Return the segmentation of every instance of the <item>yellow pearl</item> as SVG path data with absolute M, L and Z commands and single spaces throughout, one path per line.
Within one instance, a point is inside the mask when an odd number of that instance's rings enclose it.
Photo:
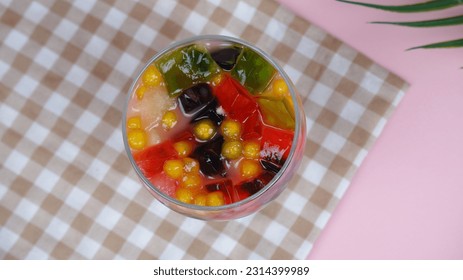
M 183 162 L 182 160 L 178 160 L 175 159 L 171 160 L 167 160 L 164 162 L 163 169 L 166 175 L 171 178 L 176 179 L 180 178 L 183 174 Z
M 128 132 L 127 135 L 129 146 L 133 149 L 140 150 L 146 147 L 147 143 L 147 137 L 145 132 L 141 129 L 135 129 Z
M 162 118 L 162 126 L 165 130 L 169 130 L 175 126 L 177 122 L 177 116 L 175 112 L 173 111 L 168 111 L 166 112 L 165 112 Z
M 224 196 L 222 192 L 220 191 L 213 191 L 215 192 L 208 193 L 206 197 L 206 205 L 209 206 L 220 206 L 225 204 Z
M 238 159 L 242 154 L 242 147 L 241 142 L 237 141 L 226 141 L 222 146 L 222 155 L 226 158 L 231 160 L 236 159 Z
M 193 148 L 191 143 L 186 141 L 180 141 L 173 144 L 174 148 L 177 152 L 180 157 L 186 157 L 191 153 L 192 149 Z
M 187 173 L 182 179 L 180 183 L 180 186 L 184 188 L 193 189 L 198 189 L 201 185 L 201 179 L 199 175 L 200 174 L 191 173 Z
M 143 85 L 144 85 L 148 87 L 153 87 L 158 86 L 162 83 L 162 78 L 161 74 L 157 68 L 152 64 L 147 67 L 143 73 L 141 78 L 142 78 Z
M 203 194 L 198 194 L 200 195 L 195 196 L 194 200 L 194 204 L 200 206 L 206 206 L 207 198 L 207 196 Z
M 136 117 L 132 117 L 127 120 L 127 128 L 132 129 L 140 129 L 141 127 L 141 118 L 137 116 Z
M 240 171 L 241 177 L 242 177 L 246 179 L 250 179 L 256 177 L 261 171 L 261 167 L 258 161 L 249 159 L 243 159 L 240 163 L 239 169 Z
M 146 87 L 142 85 L 138 86 L 135 92 L 136 95 L 139 100 L 143 99 L 144 96 L 146 91 Z
M 216 75 L 212 78 L 211 83 L 212 81 L 212 85 L 216 86 L 220 84 L 221 83 L 223 79 L 223 75 L 220 73 Z
M 260 145 L 258 142 L 252 141 L 248 141 L 250 142 L 245 142 L 243 145 L 243 154 L 245 158 L 252 159 L 258 159 L 260 155 Z
M 288 94 L 288 89 L 287 85 L 283 79 L 277 79 L 273 84 L 273 95 L 274 93 L 275 97 L 280 98 L 282 99 L 284 96 Z
M 187 158 L 183 158 L 184 167 L 184 171 L 187 173 L 199 173 L 200 168 L 199 163 L 198 161 L 192 158 L 186 157 Z
M 176 191 L 175 195 L 177 199 L 178 200 L 182 202 L 190 204 L 193 202 L 194 196 L 193 191 L 185 188 L 180 188 Z
M 241 124 L 234 120 L 228 119 L 224 121 L 223 121 L 220 128 L 222 135 L 226 138 L 234 140 L 238 140 L 240 138 L 241 132 Z
M 216 132 L 216 128 L 212 121 L 208 119 L 204 119 L 199 121 L 194 125 L 193 132 L 196 137 L 198 139 L 203 141 L 211 139 L 215 134 Z

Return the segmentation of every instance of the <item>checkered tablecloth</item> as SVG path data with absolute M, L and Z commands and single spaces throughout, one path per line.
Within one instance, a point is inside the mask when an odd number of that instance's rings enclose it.
M 342 42 L 300 18 L 276 2 L 263 0 L 225 1 L 122 1 L 24 1 L 0 0 L 0 158 L 0 259 L 305 259 L 320 232 L 326 224 L 349 185 L 351 179 L 386 124 L 389 116 L 399 102 L 407 86 L 405 82 Z M 152 198 L 138 181 L 124 150 L 121 133 L 121 117 L 129 85 L 136 74 L 151 56 L 174 41 L 198 34 L 221 34 L 244 38 L 276 57 L 296 85 L 302 97 L 307 117 L 308 139 L 302 165 L 297 175 L 280 197 L 259 213 L 231 222 L 208 222 L 187 218 L 170 210 Z

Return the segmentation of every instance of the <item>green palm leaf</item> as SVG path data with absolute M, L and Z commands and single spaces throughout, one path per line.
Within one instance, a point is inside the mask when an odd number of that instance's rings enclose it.
M 423 49 L 442 48 L 450 48 L 463 47 L 463 38 L 461 39 L 447 41 L 436 43 L 425 45 L 414 47 L 407 50 L 410 50 L 423 48 Z
M 414 4 L 395 6 L 391 6 L 374 4 L 343 0 L 338 0 L 336 1 L 347 3 L 364 6 L 388 11 L 405 13 L 422 12 L 438 10 L 444 9 L 463 4 L 463 0 L 434 0 L 426 2 Z
M 420 21 L 410 22 L 392 22 L 378 21 L 372 22 L 370 23 L 381 24 L 388 24 L 404 26 L 415 27 L 433 27 L 446 26 L 463 24 L 463 15 L 459 16 L 433 20 Z
M 338 0 L 336 1 L 346 3 L 394 12 L 409 13 L 415 13 L 446 9 L 463 4 L 463 0 L 436 0 L 406 5 L 400 5 L 396 6 L 375 4 L 344 0 Z M 391 24 L 412 27 L 437 27 L 463 24 L 463 15 L 457 16 L 439 19 L 421 21 L 407 22 L 396 22 L 376 21 L 371 23 L 384 24 Z M 415 47 L 408 49 L 411 50 L 415 49 L 446 48 L 463 47 L 463 39 L 456 39 L 458 40 L 453 40 L 435 43 Z

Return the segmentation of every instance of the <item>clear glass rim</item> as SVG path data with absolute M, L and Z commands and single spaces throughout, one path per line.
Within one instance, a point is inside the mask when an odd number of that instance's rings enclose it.
M 157 53 L 150 59 L 140 71 L 132 83 L 129 89 L 124 106 L 122 120 L 122 129 L 124 146 L 132 166 L 141 180 L 147 186 L 154 192 L 170 203 L 192 210 L 206 212 L 219 212 L 224 210 L 228 210 L 236 208 L 256 200 L 272 188 L 280 179 L 288 167 L 295 154 L 297 146 L 297 141 L 302 130 L 300 129 L 302 122 L 300 119 L 301 112 L 297 97 L 297 93 L 292 82 L 287 75 L 283 68 L 279 66 L 274 59 L 261 49 L 248 42 L 238 38 L 222 35 L 198 35 L 174 42 Z M 279 171 L 266 186 L 256 193 L 242 200 L 233 203 L 220 206 L 201 206 L 193 204 L 184 203 L 168 195 L 161 191 L 147 179 L 136 163 L 133 157 L 132 152 L 128 144 L 126 127 L 128 106 L 133 90 L 145 69 L 157 59 L 166 53 L 181 46 L 187 45 L 199 41 L 215 41 L 227 43 L 233 43 L 242 45 L 252 49 L 268 61 L 279 73 L 283 78 L 288 86 L 294 106 L 295 114 L 295 128 L 292 145 L 287 159 Z

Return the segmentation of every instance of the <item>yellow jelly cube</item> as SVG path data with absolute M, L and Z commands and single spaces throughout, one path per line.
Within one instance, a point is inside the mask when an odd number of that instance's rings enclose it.
M 211 139 L 215 134 L 216 132 L 216 128 L 212 121 L 208 119 L 204 119 L 199 121 L 194 125 L 193 132 L 196 137 L 198 139 L 203 141 Z
M 250 179 L 256 177 L 261 171 L 261 167 L 260 163 L 256 160 L 247 159 L 243 159 L 240 163 L 239 168 L 240 174 L 242 178 Z
M 176 191 L 175 195 L 177 199 L 178 200 L 182 202 L 190 204 L 193 202 L 194 198 L 194 194 L 193 194 L 192 190 L 184 188 L 180 188 Z
M 183 174 L 183 167 L 184 169 L 183 161 L 181 160 L 171 159 L 173 160 L 167 160 L 165 161 L 163 166 L 163 170 L 167 176 L 171 178 L 176 179 L 180 178 Z
M 228 119 L 224 121 L 223 121 L 220 127 L 221 132 L 224 137 L 230 139 L 234 140 L 238 140 L 240 138 L 241 132 L 241 124 L 234 120 Z
M 192 158 L 186 157 L 187 158 L 183 158 L 184 167 L 184 171 L 187 173 L 199 173 L 200 168 L 199 163 L 198 161 Z
M 145 69 L 145 70 L 142 75 L 142 81 L 144 86 L 151 87 L 159 86 L 162 82 L 162 78 L 161 74 L 157 68 L 152 64 Z
M 141 127 L 141 118 L 137 116 L 136 117 L 132 117 L 127 120 L 127 128 L 132 129 L 140 129 Z
M 173 111 L 168 111 L 163 115 L 162 120 L 162 126 L 165 130 L 169 130 L 174 127 L 177 122 L 177 116 L 175 112 Z
M 234 159 L 238 159 L 242 154 L 242 145 L 240 141 L 225 141 L 222 146 L 222 155 L 226 158 L 232 160 Z
M 295 119 L 295 114 L 294 103 L 291 97 L 292 96 L 286 96 L 283 101 L 284 104 L 287 110 L 293 119 Z
M 221 206 L 225 204 L 224 196 L 222 192 L 220 191 L 213 191 L 215 192 L 208 193 L 206 197 L 206 205 L 209 206 Z
M 128 132 L 127 135 L 129 146 L 133 149 L 140 150 L 146 147 L 147 143 L 147 139 L 146 134 L 143 129 L 135 129 Z
M 245 142 L 243 145 L 243 154 L 245 158 L 252 159 L 258 159 L 260 156 L 260 145 L 258 142 L 252 141 L 248 141 L 250 142 Z
M 180 184 L 181 187 L 191 189 L 198 189 L 201 185 L 201 179 L 199 175 L 199 174 L 192 173 L 188 173 L 183 176 L 181 181 Z
M 206 206 L 207 198 L 207 196 L 203 194 L 200 194 L 194 197 L 194 204 L 197 205 L 202 206 Z
M 277 101 L 263 98 L 259 98 L 257 101 L 261 110 L 263 118 L 264 123 L 283 129 L 294 130 L 295 125 L 295 121 L 293 117 L 289 111 L 288 111 L 286 106 L 283 101 Z
M 143 99 L 144 96 L 146 91 L 146 87 L 142 85 L 138 86 L 135 92 L 136 95 L 139 100 Z
M 281 99 L 287 95 L 288 95 L 288 89 L 287 85 L 283 79 L 276 79 L 273 84 L 273 93 L 275 97 Z

